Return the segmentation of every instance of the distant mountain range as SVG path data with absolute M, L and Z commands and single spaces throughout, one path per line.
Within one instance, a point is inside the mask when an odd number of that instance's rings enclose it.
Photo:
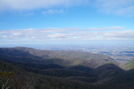
M 100 66 L 108 63 L 112 63 L 117 64 L 117 62 L 113 61 L 115 60 L 109 57 L 110 56 L 103 55 L 92 53 L 84 52 L 68 51 L 60 51 L 40 50 L 31 48 L 21 47 L 17 47 L 13 48 L 0 48 L 0 58 L 6 59 L 6 60 L 14 62 L 20 62 L 29 63 L 33 63 L 50 64 L 57 64 L 62 66 L 65 67 L 75 66 L 80 65 L 92 68 L 96 68 Z

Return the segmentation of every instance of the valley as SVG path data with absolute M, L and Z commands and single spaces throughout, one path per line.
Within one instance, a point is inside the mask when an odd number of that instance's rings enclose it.
M 79 51 L 73 50 L 53 50 L 47 49 L 47 50 L 24 47 L 6 47 L 4 48 L 0 48 L 0 87 L 1 87 L 7 82 L 5 81 L 9 81 L 5 87 L 5 88 L 9 86 L 11 87 L 8 89 L 19 89 L 23 86 L 15 86 L 19 83 L 15 81 L 17 81 L 24 86 L 29 86 L 29 87 L 25 89 L 133 89 L 134 87 L 133 82 L 134 84 L 134 69 L 133 71 L 134 65 L 133 60 L 130 60 L 133 62 L 125 64 L 124 68 L 128 69 L 129 70 L 125 70 L 120 67 L 118 61 L 117 63 L 117 58 L 116 60 L 107 55 L 103 53 L 95 52 L 92 47 L 92 52 Z M 131 53 L 132 50 L 130 48 L 129 52 L 122 49 L 122 53 Z M 12 73 L 11 78 L 8 74 Z M 10 77 L 5 77 L 5 76 L 9 76 Z
M 123 46 L 117 45 L 112 45 L 114 46 L 110 45 L 104 45 L 106 46 L 100 45 L 43 45 L 45 46 L 41 45 L 39 46 L 32 46 L 33 48 L 37 48 L 43 50 L 43 49 L 50 50 L 58 50 L 56 51 L 60 50 L 73 51 L 85 52 L 94 53 L 100 54 L 107 55 L 114 59 L 121 64 L 124 64 L 133 59 L 134 59 L 134 46 L 130 45 L 123 45 L 125 46 L 121 45 Z

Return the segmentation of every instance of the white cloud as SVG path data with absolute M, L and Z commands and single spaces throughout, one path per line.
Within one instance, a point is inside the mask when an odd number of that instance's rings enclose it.
M 28 10 L 43 9 L 47 9 L 41 12 L 45 14 L 48 13 L 61 13 L 65 12 L 62 10 L 52 9 L 50 8 L 64 7 L 68 7 L 78 5 L 84 5 L 88 3 L 88 4 L 92 6 L 97 8 L 99 12 L 102 12 L 110 14 L 123 15 L 130 16 L 134 16 L 134 0 L 0 0 L 0 11 L 9 10 Z M 33 14 L 31 13 L 27 14 L 29 15 Z M 92 2 L 92 5 L 91 4 Z
M 81 4 L 89 0 L 0 0 L 0 9 L 3 10 L 9 9 L 18 10 L 28 10 L 42 8 L 50 8 L 60 6 L 60 7 L 64 7 L 68 6 Z
M 42 14 L 47 14 L 60 13 L 64 13 L 64 10 L 63 9 L 57 10 L 59 9 L 48 9 L 50 10 L 42 11 Z
M 59 33 L 54 34 L 48 35 L 48 37 L 53 38 L 70 38 L 71 34 Z
M 98 28 L 91 28 L 89 32 L 89 30 L 74 28 L 52 28 L 38 29 L 34 29 L 30 28 L 30 29 L 7 30 L 0 30 L 0 39 L 3 40 L 7 40 L 5 39 L 12 40 L 17 40 L 15 39 L 20 40 L 52 40 L 50 39 L 57 40 L 71 40 L 75 39 L 84 40 L 103 40 L 107 39 L 111 40 L 112 39 L 116 39 L 114 40 L 119 39 L 123 40 L 126 39 L 133 39 L 134 41 L 134 30 L 126 30 L 122 27 L 115 26 L 115 27 Z M 97 30 L 97 31 L 95 31 L 93 30 Z M 98 31 L 98 30 L 102 30 L 100 31 Z M 122 29 L 124 30 L 119 30 Z M 106 31 L 103 31 L 104 30 Z
M 115 27 L 111 27 L 99 28 L 91 28 L 86 30 L 93 30 L 91 31 L 96 30 L 114 30 L 118 29 L 116 30 L 122 29 L 126 29 L 124 27 L 114 26 Z
M 118 31 L 108 32 L 104 33 L 104 37 L 109 38 L 110 38 L 113 39 L 111 38 L 117 39 L 115 38 L 122 39 L 134 39 L 134 30 L 126 30 L 122 31 Z
M 27 29 L 13 30 L 1 30 L 0 33 L 0 38 L 4 38 L 3 39 L 5 38 L 4 35 L 5 37 L 6 35 L 6 39 L 30 39 L 34 37 L 34 39 L 39 39 L 50 38 L 53 37 L 51 38 L 55 37 L 58 37 L 58 35 L 55 35 L 56 33 L 60 33 L 61 34 L 62 33 L 70 30 L 70 28 L 60 29 L 62 28 L 51 28 L 39 29 L 35 29 L 29 28 L 31 29 Z M 59 35 L 59 38 L 61 36 L 63 35 Z M 53 33 L 54 35 L 52 35 Z
M 96 7 L 97 7 L 99 11 L 112 14 L 121 15 L 133 16 L 134 14 L 134 0 L 96 0 L 95 5 L 96 3 Z

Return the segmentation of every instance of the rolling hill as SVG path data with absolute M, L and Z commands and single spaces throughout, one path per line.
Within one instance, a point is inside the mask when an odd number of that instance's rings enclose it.
M 81 65 L 86 67 L 95 68 L 99 67 L 100 66 L 108 63 L 111 62 L 115 64 L 118 64 L 114 61 L 115 60 L 109 57 L 110 56 L 103 55 L 92 53 L 84 52 L 68 51 L 60 51 L 40 50 L 31 48 L 21 47 L 16 47 L 14 48 L 0 48 L 0 58 L 6 59 L 6 60 L 15 62 L 28 63 L 32 63 L 49 64 L 56 64 L 64 67 L 68 67 Z
M 12 81 L 10 84 L 10 82 L 8 83 L 9 85 L 13 83 L 12 82 L 15 84 L 8 89 L 18 89 L 19 89 L 25 85 L 25 81 L 28 79 L 32 80 L 33 76 L 35 80 L 33 86 L 35 88 L 30 88 L 31 89 L 133 89 L 134 87 L 133 82 L 134 84 L 134 70 L 125 71 L 113 64 L 106 64 L 94 69 L 90 69 L 89 67 L 80 66 L 76 66 L 65 68 L 58 68 L 54 67 L 46 69 L 40 69 L 40 67 L 36 68 L 35 68 L 31 66 L 22 65 L 15 62 L 15 63 L 13 62 L 5 61 L 5 59 L 0 59 L 0 74 L 3 73 L 8 73 L 12 72 L 16 76 L 17 80 L 11 80 L 15 78 L 13 76 L 10 81 Z M 3 83 L 3 79 L 7 79 L 7 77 L 4 77 L 0 76 L 0 88 L 2 87 Z M 19 83 L 23 84 L 23 86 L 17 86 Z M 28 85 L 32 82 L 29 80 Z M 19 87 L 17 88 L 16 87 L 16 86 Z M 30 89 L 28 88 L 26 88 L 26 89 Z
M 36 79 L 34 87 L 36 89 L 87 89 L 133 89 L 134 87 L 133 82 L 134 84 L 134 69 L 126 71 L 122 69 L 118 66 L 116 65 L 117 63 L 111 58 L 105 55 L 102 55 L 84 52 L 66 51 L 59 51 L 41 50 L 23 47 L 16 47 L 14 48 L 0 48 L 0 74 L 3 73 L 9 73 L 11 72 L 15 74 L 15 76 L 24 76 L 19 78 L 20 81 L 21 79 L 21 83 L 25 84 L 24 81 L 26 81 L 26 78 L 30 79 L 33 77 Z M 1 75 L 0 77 L 0 87 L 1 87 L 3 82 L 3 78 Z M 133 64 L 133 62 L 132 62 L 128 64 Z
M 128 70 L 131 69 L 133 69 L 134 67 L 134 59 L 130 61 L 124 65 L 124 68 Z

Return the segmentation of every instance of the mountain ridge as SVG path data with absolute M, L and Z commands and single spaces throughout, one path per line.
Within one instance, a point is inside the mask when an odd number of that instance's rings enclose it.
M 92 68 L 96 68 L 100 66 L 108 63 L 111 62 L 115 64 L 116 64 L 118 63 L 108 56 L 104 55 L 97 54 L 93 53 L 84 52 L 68 51 L 61 51 L 45 50 L 40 50 L 31 48 L 21 47 L 16 47 L 14 48 L 0 48 L 0 57 L 11 61 L 22 62 L 35 62 L 47 64 L 56 64 L 66 67 L 80 65 L 86 66 Z

